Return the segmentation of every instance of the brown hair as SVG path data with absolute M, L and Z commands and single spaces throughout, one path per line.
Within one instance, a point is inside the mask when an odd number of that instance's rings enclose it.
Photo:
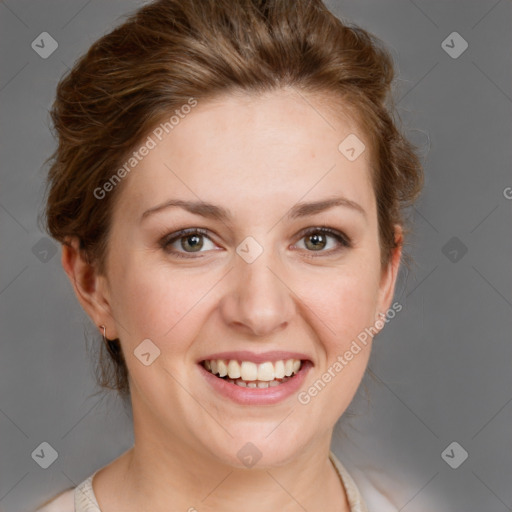
M 377 202 L 382 266 L 386 265 L 396 244 L 394 225 L 406 226 L 402 211 L 419 196 L 423 182 L 423 172 L 415 147 L 401 134 L 393 117 L 396 113 L 390 93 L 394 72 L 393 60 L 378 38 L 359 27 L 343 22 L 328 11 L 321 0 L 159 0 L 141 7 L 121 25 L 95 42 L 60 82 L 51 114 L 58 139 L 58 147 L 52 156 L 47 185 L 49 190 L 45 212 L 48 232 L 61 243 L 67 243 L 67 236 L 77 236 L 85 258 L 104 274 L 111 215 L 122 183 L 99 202 L 92 191 L 104 185 L 145 135 L 172 112 L 194 98 L 201 101 L 229 92 L 261 93 L 287 87 L 306 93 L 322 95 L 326 101 L 337 99 L 349 110 L 371 144 L 373 185 Z M 101 387 L 115 389 L 123 396 L 129 395 L 127 370 L 118 340 L 112 340 L 107 351 L 100 349 L 98 381 Z

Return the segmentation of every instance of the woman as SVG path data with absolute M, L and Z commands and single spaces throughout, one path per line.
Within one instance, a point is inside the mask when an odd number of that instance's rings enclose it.
M 59 84 L 52 116 L 59 140 L 48 178 L 47 229 L 62 245 L 62 263 L 81 304 L 102 335 L 106 348 L 101 385 L 115 389 L 132 404 L 135 446 L 41 510 L 124 512 L 147 510 L 280 510 L 367 511 L 364 497 L 330 447 L 334 426 L 353 398 L 367 366 L 373 336 L 387 323 L 406 233 L 402 212 L 420 193 L 423 172 L 414 148 L 395 127 L 389 94 L 394 72 L 391 58 L 375 37 L 359 28 L 342 24 L 319 0 L 161 0 L 144 6 L 122 25 L 97 41 Z

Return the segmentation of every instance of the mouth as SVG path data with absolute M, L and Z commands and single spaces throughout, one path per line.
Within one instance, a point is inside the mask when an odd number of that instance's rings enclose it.
M 200 362 L 200 365 L 207 371 L 218 378 L 223 380 L 232 385 L 244 388 L 252 388 L 265 389 L 271 387 L 277 387 L 289 381 L 294 379 L 299 372 L 311 362 L 307 360 L 290 358 L 256 363 L 252 361 L 233 359 L 207 359 Z

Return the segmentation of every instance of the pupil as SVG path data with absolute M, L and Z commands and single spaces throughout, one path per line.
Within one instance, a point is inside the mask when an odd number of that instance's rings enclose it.
M 325 239 L 324 235 L 320 234 L 313 234 L 308 237 L 308 241 L 313 241 L 313 249 L 316 250 L 325 246 Z
M 202 248 L 201 237 L 198 235 L 192 235 L 185 238 L 186 242 L 194 252 Z M 183 249 L 187 249 L 183 243 L 182 244 Z M 191 243 L 190 242 L 191 240 L 195 240 Z

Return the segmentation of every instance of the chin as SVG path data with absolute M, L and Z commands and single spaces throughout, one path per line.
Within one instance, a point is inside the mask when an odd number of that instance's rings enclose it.
M 303 446 L 308 443 L 298 441 L 298 435 L 283 425 L 279 426 L 279 422 L 261 422 L 232 426 L 226 425 L 226 429 L 231 433 L 232 437 L 227 434 L 216 440 L 210 437 L 205 442 L 212 451 L 212 455 L 222 463 L 235 468 L 247 468 L 268 469 L 281 466 L 286 464 L 302 451 Z

